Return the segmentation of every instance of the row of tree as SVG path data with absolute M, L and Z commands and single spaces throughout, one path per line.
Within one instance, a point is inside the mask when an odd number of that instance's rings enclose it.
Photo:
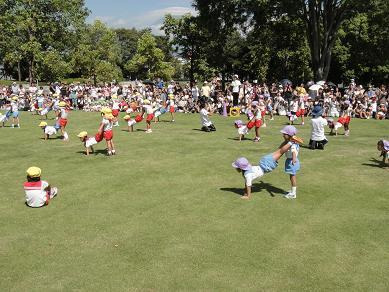
M 160 77 L 166 80 L 173 77 L 194 80 L 204 80 L 218 73 L 224 81 L 235 72 L 244 78 L 271 81 L 287 78 L 298 81 L 329 79 L 339 81 L 354 78 L 363 83 L 379 83 L 388 81 L 389 71 L 389 25 L 388 21 L 389 1 L 385 0 L 236 0 L 194 0 L 193 4 L 198 12 L 197 16 L 185 15 L 179 18 L 167 14 L 162 28 L 166 36 L 153 36 L 149 30 L 124 29 L 111 29 L 99 21 L 87 25 L 86 18 L 89 13 L 83 0 L 0 0 L 0 61 L 6 74 L 19 79 L 54 81 L 67 77 L 76 78 L 81 77 L 90 78 L 96 82 L 118 80 L 125 78 L 151 79 Z

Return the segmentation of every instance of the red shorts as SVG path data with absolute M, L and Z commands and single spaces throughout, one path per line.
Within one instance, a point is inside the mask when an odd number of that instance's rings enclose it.
M 135 121 L 138 123 L 142 121 L 143 119 L 144 118 L 140 115 L 138 115 L 135 117 Z
M 66 127 L 68 121 L 69 120 L 60 118 L 59 121 L 59 125 L 64 128 Z
M 119 110 L 117 109 L 113 109 L 112 111 L 112 115 L 115 117 L 117 117 L 119 114 Z
M 303 109 L 299 109 L 296 113 L 296 115 L 297 117 L 304 116 L 305 112 L 305 110 Z
M 251 122 L 247 123 L 247 127 L 248 129 L 252 129 L 255 125 L 255 121 L 249 121 Z
M 260 128 L 262 124 L 262 120 L 256 120 L 255 122 L 255 126 L 256 128 Z
M 351 117 L 349 116 L 347 116 L 345 120 L 344 124 L 349 124 L 351 120 Z
M 148 114 L 146 120 L 148 122 L 152 121 L 154 118 L 154 114 Z
M 95 136 L 96 143 L 97 142 L 101 142 L 103 139 L 103 135 L 101 133 L 97 133 Z
M 113 136 L 113 131 L 111 130 L 109 131 L 104 131 L 103 135 L 105 140 L 107 141 L 112 140 Z
M 169 111 L 170 113 L 174 113 L 175 111 L 175 107 L 174 106 L 170 106 Z
M 265 117 L 266 113 L 266 109 L 265 111 L 261 111 L 261 116 L 264 117 Z

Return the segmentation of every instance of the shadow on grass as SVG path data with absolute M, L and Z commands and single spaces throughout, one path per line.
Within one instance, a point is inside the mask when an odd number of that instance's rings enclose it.
M 276 194 L 282 194 L 282 195 L 286 193 L 286 191 L 282 189 L 272 185 L 272 184 L 261 181 L 260 183 L 254 183 L 252 187 L 252 193 L 259 192 L 263 191 L 261 190 L 266 190 L 269 194 L 271 197 L 275 197 Z M 244 189 L 242 188 L 220 188 L 220 190 L 224 191 L 228 191 L 236 194 L 242 196 L 244 195 Z
M 141 131 L 146 132 L 146 130 L 144 129 L 136 129 L 136 131 Z
M 234 137 L 236 138 L 228 138 L 226 139 L 232 140 L 239 141 L 239 137 Z M 245 140 L 253 141 L 253 139 L 248 138 L 244 137 L 243 136 L 242 141 Z
M 104 150 L 100 149 L 98 150 L 94 150 L 94 152 L 89 154 L 92 155 L 99 155 L 104 154 L 102 155 L 107 155 L 107 151 L 105 148 Z M 78 151 L 75 153 L 84 154 L 86 157 L 86 153 L 85 150 L 83 151 Z
M 384 169 L 388 168 L 388 165 L 387 165 L 380 160 L 379 160 L 375 158 L 371 158 L 369 161 L 374 163 L 364 163 L 361 165 L 367 166 L 380 168 L 384 168 Z
M 59 136 L 55 137 L 51 137 L 47 139 L 49 140 L 63 140 L 63 137 Z M 41 137 L 42 138 L 38 138 L 41 140 L 45 140 L 45 138 Z

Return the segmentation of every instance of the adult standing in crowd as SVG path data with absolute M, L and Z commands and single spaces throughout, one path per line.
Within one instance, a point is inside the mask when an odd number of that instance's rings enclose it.
M 234 107 L 238 105 L 239 101 L 239 95 L 241 84 L 240 80 L 239 79 L 238 75 L 234 75 L 233 78 L 233 80 L 231 84 L 232 88 L 233 100 L 233 105 Z

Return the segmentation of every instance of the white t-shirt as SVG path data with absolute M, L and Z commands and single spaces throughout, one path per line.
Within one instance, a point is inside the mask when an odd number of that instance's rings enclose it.
M 209 118 L 208 116 L 209 112 L 204 108 L 200 110 L 200 114 L 202 126 L 207 126 L 207 127 L 211 125 L 212 125 L 212 123 Z
M 231 84 L 233 88 L 232 91 L 234 93 L 239 93 L 240 88 L 241 84 L 242 83 L 238 80 L 233 80 Z
M 44 132 L 46 134 L 50 136 L 55 134 L 57 133 L 56 129 L 52 126 L 46 126 Z
M 295 143 L 294 142 L 285 154 L 287 159 L 292 159 L 293 157 L 293 153 L 296 153 L 296 157 L 298 156 L 299 150 L 299 145 Z
M 26 200 L 28 206 L 33 207 L 40 207 L 44 205 L 45 205 L 47 198 L 47 192 L 44 190 L 49 186 L 48 182 L 44 181 L 40 181 L 36 182 L 28 182 L 24 183 L 25 196 Z
M 264 175 L 264 173 L 261 167 L 257 166 L 252 166 L 251 169 L 244 172 L 244 175 L 246 186 L 251 187 L 252 185 L 252 181 L 255 179 Z
M 113 126 L 113 124 L 110 120 L 103 118 L 102 122 L 104 126 L 103 127 L 103 131 L 111 131 Z
M 95 138 L 96 137 L 89 137 L 85 142 L 85 147 L 90 147 L 97 144 L 98 143 Z
M 316 141 L 321 141 L 326 139 L 325 135 L 324 134 L 324 126 L 326 126 L 328 125 L 327 120 L 321 117 L 317 117 L 319 118 L 315 118 L 311 119 L 311 125 L 312 129 L 311 136 L 311 140 Z
M 63 119 L 67 119 L 68 115 L 68 111 L 66 109 L 62 108 L 60 110 L 61 114 L 60 112 L 60 117 Z

